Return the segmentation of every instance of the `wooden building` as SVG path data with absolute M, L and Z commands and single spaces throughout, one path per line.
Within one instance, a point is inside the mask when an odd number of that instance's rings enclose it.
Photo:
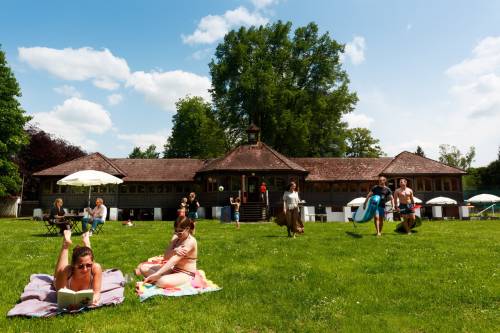
M 264 206 L 271 215 L 282 206 L 282 196 L 287 184 L 294 179 L 298 184 L 301 198 L 311 206 L 331 206 L 340 211 L 345 204 L 354 198 L 365 195 L 376 182 L 379 175 L 386 176 L 393 191 L 400 177 L 408 178 L 408 184 L 423 202 L 437 196 L 446 196 L 463 203 L 463 194 L 461 178 L 466 172 L 405 151 L 394 157 L 368 158 L 288 158 L 258 140 L 258 130 L 254 127 L 248 130 L 249 139 L 247 144 L 240 145 L 220 158 L 208 160 L 194 159 L 143 159 L 109 158 L 99 153 L 94 153 L 36 173 L 41 182 L 39 198 L 41 208 L 48 209 L 56 197 L 62 197 L 68 209 L 82 209 L 87 203 L 88 189 L 56 185 L 57 180 L 76 171 L 90 169 L 103 171 L 123 179 L 124 184 L 92 187 L 92 197 L 102 197 L 108 207 L 116 207 L 122 210 L 125 218 L 133 211 L 136 219 L 152 217 L 153 208 L 162 208 L 164 219 L 174 219 L 181 198 L 195 191 L 207 217 L 211 217 L 211 207 L 228 205 L 229 197 L 242 195 L 242 220 L 261 220 Z M 262 203 L 259 191 L 262 182 L 266 182 L 268 193 L 267 202 Z M 225 190 L 219 191 L 221 185 Z

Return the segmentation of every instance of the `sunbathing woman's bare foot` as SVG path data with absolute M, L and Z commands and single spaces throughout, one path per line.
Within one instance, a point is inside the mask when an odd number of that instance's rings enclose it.
M 85 246 L 91 248 L 90 240 L 89 236 L 89 232 L 87 231 L 82 234 L 82 240 Z
M 141 265 L 139 264 L 136 268 L 134 272 L 135 272 L 136 276 L 141 276 L 143 275 L 141 269 Z
M 71 235 L 71 230 L 64 230 L 63 233 L 64 238 L 63 241 L 63 246 L 68 247 L 72 244 Z

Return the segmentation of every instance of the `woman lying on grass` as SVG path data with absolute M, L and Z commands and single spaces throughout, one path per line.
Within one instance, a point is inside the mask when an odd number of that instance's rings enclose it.
M 92 304 L 97 306 L 100 300 L 102 277 L 102 270 L 100 265 L 94 262 L 94 256 L 92 251 L 88 232 L 82 233 L 82 238 L 84 246 L 77 246 L 73 249 L 71 265 L 68 260 L 69 248 L 72 243 L 70 230 L 64 230 L 63 244 L 59 256 L 54 275 L 54 285 L 56 290 L 65 288 L 77 291 L 89 289 L 93 289 L 93 297 Z
M 195 278 L 196 274 L 197 246 L 197 242 L 193 235 L 195 226 L 194 221 L 187 217 L 180 218 L 168 248 L 167 246 L 161 264 L 151 263 L 143 263 L 138 266 L 136 270 L 136 275 L 143 275 L 145 278 L 144 283 L 154 284 L 161 288 L 171 288 L 178 287 Z

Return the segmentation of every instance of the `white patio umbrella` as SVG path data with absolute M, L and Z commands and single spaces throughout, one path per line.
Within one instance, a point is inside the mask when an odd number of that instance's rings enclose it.
M 500 202 L 500 197 L 496 196 L 497 195 L 485 194 L 480 194 L 475 196 L 474 196 L 465 201 L 469 203 L 480 204 L 482 203 L 487 204 L 491 204 Z
M 363 205 L 365 201 L 366 198 L 364 197 L 359 197 L 350 201 L 346 206 L 351 207 L 358 207 Z
M 414 196 L 413 199 L 414 197 L 414 203 L 417 204 L 421 204 L 423 201 L 420 199 Z
M 436 197 L 426 202 L 426 204 L 431 205 L 456 205 L 457 203 L 458 202 L 450 198 L 444 197 Z
M 89 186 L 88 205 L 89 207 L 90 205 L 91 187 L 94 186 L 112 184 L 118 184 L 123 183 L 123 180 L 107 173 L 101 171 L 91 170 L 82 170 L 69 175 L 57 181 L 57 185 L 80 186 Z

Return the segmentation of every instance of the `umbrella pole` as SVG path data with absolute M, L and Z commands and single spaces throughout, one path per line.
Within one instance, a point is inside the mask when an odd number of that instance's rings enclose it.
M 88 206 L 86 207 L 90 207 L 90 203 L 91 193 L 91 186 L 89 186 L 88 201 Z

